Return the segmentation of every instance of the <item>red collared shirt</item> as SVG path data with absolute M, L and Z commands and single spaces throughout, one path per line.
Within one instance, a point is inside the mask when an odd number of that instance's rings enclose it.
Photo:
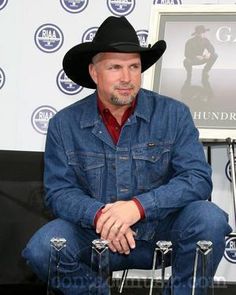
M 134 111 L 136 103 L 136 100 L 134 100 L 129 108 L 127 108 L 123 115 L 121 123 L 121 125 L 118 123 L 116 119 L 112 114 L 108 108 L 107 109 L 99 98 L 98 100 L 98 106 L 99 114 L 100 114 L 105 125 L 115 144 L 118 142 L 121 130 L 123 126 L 127 120 L 131 115 Z
M 125 111 L 122 118 L 121 125 L 118 123 L 116 119 L 112 114 L 109 109 L 105 107 L 101 100 L 98 97 L 98 109 L 102 119 L 105 125 L 115 144 L 117 144 L 118 140 L 119 140 L 120 134 L 122 127 L 130 116 L 131 116 L 134 111 L 136 104 L 136 99 L 132 102 L 130 107 Z M 132 200 L 134 201 L 138 208 L 140 213 L 141 219 L 145 218 L 145 213 L 143 208 L 140 202 L 134 197 Z M 98 219 L 102 213 L 101 210 L 103 209 L 100 209 L 97 213 L 95 217 L 94 224 L 96 225 Z

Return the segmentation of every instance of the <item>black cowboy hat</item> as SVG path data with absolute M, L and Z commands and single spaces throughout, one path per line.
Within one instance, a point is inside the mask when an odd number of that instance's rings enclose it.
M 135 30 L 125 17 L 118 17 L 110 16 L 100 26 L 92 42 L 85 42 L 77 45 L 70 49 L 65 55 L 63 61 L 63 68 L 67 76 L 73 81 L 81 86 L 95 89 L 96 85 L 90 76 L 88 67 L 92 60 L 93 56 L 100 52 L 112 52 L 135 53 L 140 53 L 141 58 L 142 72 L 146 70 L 156 62 L 163 54 L 166 48 L 166 43 L 162 40 L 158 41 L 151 47 L 141 47 Z
M 197 26 L 195 28 L 195 32 L 192 33 L 192 35 L 198 35 L 206 32 L 207 31 L 211 30 L 207 28 L 206 28 L 202 25 Z

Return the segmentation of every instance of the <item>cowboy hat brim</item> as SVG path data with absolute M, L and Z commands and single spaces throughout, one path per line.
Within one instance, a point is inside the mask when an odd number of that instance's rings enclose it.
M 93 57 L 98 53 L 103 52 L 111 52 L 134 53 L 139 53 L 141 58 L 141 67 L 143 72 L 153 65 L 163 54 L 166 48 L 166 43 L 163 39 L 155 43 L 152 47 L 141 47 L 134 43 L 127 43 L 118 42 L 120 43 L 105 45 L 107 44 L 93 44 L 93 42 L 86 42 L 75 46 L 68 51 L 64 57 L 63 62 L 63 68 L 67 76 L 74 82 L 79 85 L 83 87 L 95 89 L 96 85 L 90 76 L 88 67 L 91 62 Z
M 203 28 L 203 29 L 198 30 L 194 30 L 196 31 L 191 34 L 192 35 L 197 35 L 202 34 L 208 31 L 210 31 L 210 29 Z

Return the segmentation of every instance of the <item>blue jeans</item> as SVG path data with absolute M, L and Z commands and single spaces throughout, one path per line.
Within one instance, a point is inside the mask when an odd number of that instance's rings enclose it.
M 225 236 L 230 233 L 231 229 L 227 222 L 227 216 L 221 209 L 211 202 L 205 201 L 195 201 L 177 212 L 170 215 L 158 224 L 155 236 L 149 241 L 136 240 L 136 249 L 130 251 L 130 255 L 126 255 L 110 252 L 110 270 L 113 271 L 125 269 L 151 269 L 156 240 L 171 240 L 173 245 L 172 266 L 172 284 L 174 295 L 191 295 L 193 267 L 195 255 L 196 242 L 200 240 L 209 240 L 213 242 L 213 249 L 212 262 L 208 265 L 206 277 L 211 277 L 215 272 L 224 252 L 225 244 Z M 53 237 L 64 237 L 67 241 L 67 246 L 62 251 L 61 260 L 58 269 L 62 281 L 57 286 L 65 295 L 89 294 L 89 285 L 97 279 L 96 274 L 92 273 L 90 268 L 91 258 L 91 242 L 98 237 L 94 230 L 83 228 L 79 226 L 60 219 L 56 219 L 42 227 L 31 239 L 26 247 L 23 251 L 23 255 L 26 259 L 34 271 L 42 280 L 47 281 L 50 252 L 50 239 Z M 196 283 L 197 287 L 196 294 L 201 295 L 200 277 Z M 108 293 L 108 287 L 103 286 L 104 295 Z M 170 289 L 166 287 L 165 294 L 170 294 Z

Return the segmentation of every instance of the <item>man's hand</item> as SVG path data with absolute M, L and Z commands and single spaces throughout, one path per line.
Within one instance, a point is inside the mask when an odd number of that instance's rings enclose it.
M 195 57 L 197 58 L 197 59 L 201 61 L 205 58 L 203 57 L 205 56 L 199 55 Z
M 108 246 L 111 251 L 121 253 L 119 254 L 124 254 L 128 255 L 130 253 L 130 249 L 134 249 L 136 245 L 134 237 L 135 236 L 135 232 L 130 228 L 129 228 L 126 233 L 127 234 L 123 235 L 118 241 L 116 238 L 112 241 L 109 241 L 109 242 Z
M 116 250 L 120 253 L 127 251 L 127 247 L 131 248 L 135 248 L 135 242 L 133 236 L 134 234 L 130 227 L 137 222 L 140 218 L 140 213 L 135 203 L 131 200 L 132 201 L 118 201 L 112 204 L 108 204 L 102 209 L 102 213 L 97 222 L 96 227 L 96 232 L 101 234 L 101 238 L 105 239 L 110 241 L 110 250 Z M 126 251 L 122 251 L 125 249 Z

